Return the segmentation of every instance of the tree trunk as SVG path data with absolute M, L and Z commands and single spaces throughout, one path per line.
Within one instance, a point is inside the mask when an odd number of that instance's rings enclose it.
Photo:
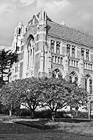
M 53 122 L 55 117 L 55 112 L 53 110 L 51 113 L 51 118 Z
M 76 110 L 76 119 L 78 116 L 78 110 Z
M 9 115 L 11 118 L 12 114 L 12 104 L 10 104 L 9 111 Z
M 31 113 L 31 117 L 33 120 L 34 116 L 34 111 L 32 111 Z
M 88 119 L 91 120 L 91 102 L 89 100 L 88 105 Z
M 76 117 L 78 117 L 78 111 L 79 107 L 77 105 L 75 108 L 76 113 Z
M 51 121 L 54 121 L 54 117 L 53 114 L 51 119 L 53 120 Z
M 12 110 L 9 110 L 9 115 L 11 118 L 12 114 Z
M 32 120 L 34 117 L 34 112 L 36 111 L 30 108 L 31 116 Z

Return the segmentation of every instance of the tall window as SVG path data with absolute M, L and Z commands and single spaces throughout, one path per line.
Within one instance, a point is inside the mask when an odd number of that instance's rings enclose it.
M 51 52 L 54 53 L 54 47 L 55 41 L 51 40 Z
M 67 44 L 67 55 L 70 56 L 70 44 Z
M 84 58 L 84 49 L 81 48 L 81 56 L 83 60 Z
M 21 32 L 21 28 L 19 28 L 18 33 L 20 36 Z
M 57 63 L 57 56 L 55 56 L 55 63 Z
M 58 63 L 60 63 L 60 57 L 58 57 Z
M 52 56 L 52 62 L 54 62 L 54 56 Z
M 60 54 L 60 42 L 57 41 L 56 44 L 56 53 L 59 54 Z
M 61 56 L 60 63 L 61 65 L 62 63 L 63 58 Z
M 91 71 L 92 69 L 92 64 L 90 64 L 91 66 Z
M 89 50 L 86 50 L 86 60 L 89 61 Z
M 72 46 L 72 57 L 75 57 L 75 46 Z
M 90 78 L 89 82 L 90 88 L 90 94 L 92 94 L 92 80 Z
M 85 78 L 85 89 L 87 92 L 87 78 Z

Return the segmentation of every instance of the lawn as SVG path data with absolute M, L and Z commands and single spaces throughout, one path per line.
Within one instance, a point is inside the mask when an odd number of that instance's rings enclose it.
M 1 118 L 0 125 L 0 140 L 85 140 L 90 139 L 88 140 L 93 140 L 93 124 L 92 120 L 91 122 L 82 121 L 76 122 L 70 121 L 70 122 L 65 121 L 61 122 L 54 122 L 46 120 L 32 120 L 28 119 L 28 120 L 17 119 L 11 118 L 13 119 L 3 117 L 3 122 Z

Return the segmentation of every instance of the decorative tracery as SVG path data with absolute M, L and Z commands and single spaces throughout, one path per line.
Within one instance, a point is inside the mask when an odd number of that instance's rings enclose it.
M 79 84 L 78 83 L 78 77 L 74 71 L 70 73 L 69 78 L 71 83 Z
M 62 74 L 60 70 L 58 68 L 54 70 L 52 74 L 53 78 L 62 78 Z

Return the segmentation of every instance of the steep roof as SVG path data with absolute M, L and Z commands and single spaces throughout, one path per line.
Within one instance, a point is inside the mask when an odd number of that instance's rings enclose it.
M 75 29 L 69 27 L 65 25 L 61 25 L 54 22 L 48 20 L 47 22 L 48 26 L 48 35 L 63 39 L 69 41 L 83 45 L 90 47 L 93 47 L 93 36 L 89 35 L 90 34 L 83 33 Z

